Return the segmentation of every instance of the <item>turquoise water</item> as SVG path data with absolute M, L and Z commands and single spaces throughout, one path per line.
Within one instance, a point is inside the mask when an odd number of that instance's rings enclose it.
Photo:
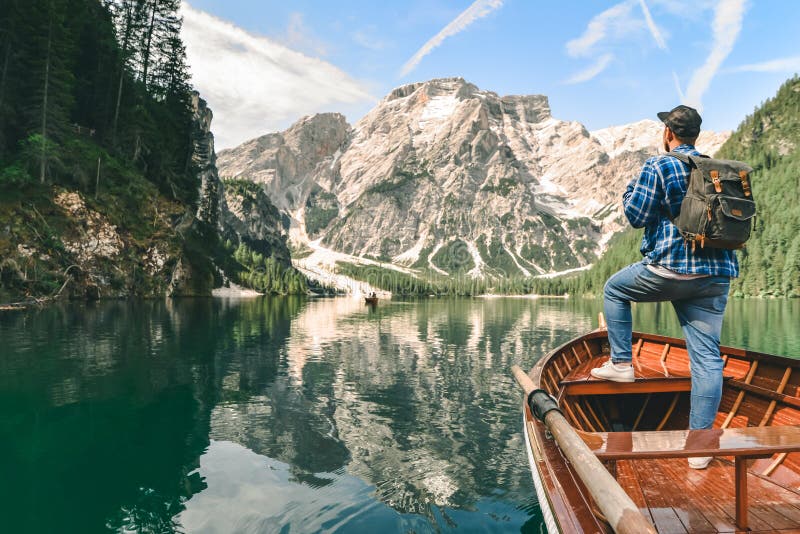
M 0 516 L 6 532 L 367 532 L 540 532 L 541 521 L 520 433 L 520 395 L 508 371 L 514 362 L 527 368 L 552 347 L 595 327 L 600 303 L 592 300 L 464 299 L 380 303 L 374 310 L 353 299 L 314 299 L 262 298 L 242 301 L 202 299 L 120 302 L 56 306 L 38 311 L 0 313 Z M 800 301 L 732 300 L 722 342 L 757 350 L 796 356 L 800 353 Z M 637 329 L 680 335 L 670 306 L 641 305 L 634 308 Z

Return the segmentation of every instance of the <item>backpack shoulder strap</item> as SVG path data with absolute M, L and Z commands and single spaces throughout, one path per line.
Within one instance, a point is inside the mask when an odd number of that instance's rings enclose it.
M 702 155 L 691 155 L 679 152 L 674 151 L 670 151 L 665 155 L 672 156 L 685 163 L 693 167 L 697 167 L 696 163 L 694 162 L 694 158 L 704 158 L 709 159 L 709 156 L 701 154 Z
M 666 154 L 666 155 L 674 157 L 678 159 L 684 163 L 692 165 L 691 164 L 691 160 L 689 155 L 682 153 L 671 151 Z

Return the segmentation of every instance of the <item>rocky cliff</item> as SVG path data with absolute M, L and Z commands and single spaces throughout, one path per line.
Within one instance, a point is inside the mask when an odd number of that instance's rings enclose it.
M 287 228 L 283 226 L 283 218 L 261 187 L 251 182 L 239 180 L 227 180 L 223 185 L 224 208 L 220 212 L 220 230 L 222 238 L 236 244 L 244 244 L 250 249 L 268 257 L 272 257 L 285 266 L 291 265 L 291 258 L 287 243 Z
M 552 116 L 547 97 L 542 95 L 504 96 L 482 90 L 458 77 L 411 84 L 395 89 L 352 128 L 340 114 L 324 114 L 303 118 L 285 132 L 269 134 L 219 154 L 218 166 L 223 176 L 257 183 L 290 221 L 292 238 L 317 250 L 330 250 L 421 273 L 524 276 L 578 268 L 594 261 L 608 239 L 620 226 L 619 198 L 625 184 L 634 176 L 644 159 L 656 152 L 661 130 L 660 122 L 647 121 L 591 132 L 578 122 L 562 121 Z M 702 134 L 700 148 L 713 153 L 728 134 Z
M 241 244 L 264 258 L 272 258 L 285 270 L 290 264 L 286 232 L 279 213 L 262 190 L 250 182 L 223 184 L 218 175 L 211 124 L 213 113 L 196 92 L 192 96 L 193 124 L 191 133 L 192 161 L 198 191 L 196 203 L 183 202 L 167 196 L 134 167 L 107 155 L 101 156 L 99 168 L 93 158 L 91 170 L 97 181 L 88 188 L 69 184 L 33 187 L 0 195 L 0 303 L 54 296 L 89 299 L 135 296 L 209 296 L 213 288 L 229 278 L 242 282 L 242 272 L 263 270 L 264 266 L 246 265 L 233 259 L 233 251 Z M 75 172 L 85 172 L 77 166 Z
M 221 181 L 217 168 L 217 158 L 214 146 L 214 136 L 211 130 L 213 115 L 206 102 L 195 91 L 192 101 L 194 116 L 192 164 L 197 169 L 199 186 L 197 207 L 195 215 L 191 222 L 191 231 L 211 242 L 226 243 L 208 258 L 211 263 L 205 276 L 214 275 L 211 280 L 199 280 L 196 272 L 184 273 L 186 262 L 180 262 L 172 281 L 168 295 L 182 295 L 211 294 L 211 288 L 230 278 L 241 281 L 239 275 L 242 267 L 254 270 L 263 269 L 263 265 L 245 265 L 230 262 L 229 254 L 243 244 L 250 255 L 257 254 L 264 258 L 273 258 L 283 269 L 291 267 L 291 260 L 287 242 L 287 229 L 282 224 L 281 215 L 262 188 L 253 183 L 239 180 Z M 192 284 L 197 288 L 191 289 Z

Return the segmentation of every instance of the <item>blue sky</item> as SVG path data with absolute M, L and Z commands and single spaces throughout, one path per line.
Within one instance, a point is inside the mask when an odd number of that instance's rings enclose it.
M 215 112 L 214 128 L 220 148 L 232 146 L 255 136 L 285 128 L 303 115 L 324 111 L 339 111 L 353 124 L 393 88 L 406 83 L 439 77 L 460 76 L 482 88 L 502 94 L 547 94 L 555 118 L 580 121 L 590 130 L 649 118 L 682 102 L 701 107 L 705 129 L 731 130 L 763 100 L 773 95 L 783 81 L 800 70 L 800 3 L 795 0 L 650 0 L 545 2 L 530 0 L 324 1 L 192 0 L 184 3 L 184 34 L 194 82 Z

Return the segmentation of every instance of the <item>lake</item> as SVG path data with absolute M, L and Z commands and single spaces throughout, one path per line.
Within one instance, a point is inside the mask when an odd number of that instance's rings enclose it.
M 601 301 L 579 299 L 440 299 L 382 302 L 375 309 L 351 299 L 264 298 L 249 300 L 193 299 L 56 305 L 42 310 L 0 313 L 0 519 L 6 532 L 415 532 L 540 532 L 541 520 L 521 436 L 521 395 L 509 373 L 512 363 L 527 368 L 551 348 L 595 327 Z M 723 343 L 797 358 L 800 353 L 800 300 L 731 300 L 722 337 Z M 636 330 L 681 335 L 670 305 L 636 305 L 633 316 Z

